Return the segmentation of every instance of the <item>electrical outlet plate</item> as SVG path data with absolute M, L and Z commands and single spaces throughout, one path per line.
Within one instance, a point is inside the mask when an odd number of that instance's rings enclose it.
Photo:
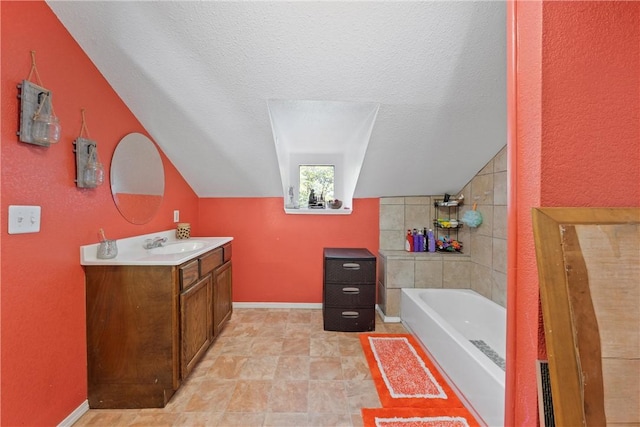
M 175 222 L 179 222 L 179 210 L 174 210 L 174 216 L 173 221 Z
M 8 234 L 36 233 L 40 231 L 41 213 L 41 206 L 28 206 L 10 205 L 8 213 Z

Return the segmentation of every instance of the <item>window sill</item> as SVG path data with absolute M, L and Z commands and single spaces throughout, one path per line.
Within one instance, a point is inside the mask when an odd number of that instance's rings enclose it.
M 352 213 L 352 209 L 348 208 L 334 209 L 316 209 L 300 208 L 296 209 L 292 208 L 284 208 L 286 214 L 305 215 L 348 215 Z

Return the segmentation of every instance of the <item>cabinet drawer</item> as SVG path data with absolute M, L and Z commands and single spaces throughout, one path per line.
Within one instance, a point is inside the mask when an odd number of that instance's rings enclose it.
M 376 293 L 375 284 L 325 284 L 324 293 L 324 304 L 329 307 L 360 307 L 371 308 L 375 306 L 375 297 Z
M 223 263 L 223 248 L 217 248 L 212 251 L 206 254 L 199 259 L 200 267 L 200 276 L 204 276 L 212 271 Z
M 329 282 L 350 283 L 375 283 L 376 279 L 376 259 L 368 260 L 328 259 L 325 262 L 325 283 Z
M 228 243 L 223 246 L 223 250 L 224 260 L 225 263 L 231 259 L 232 255 L 232 247 L 231 243 Z
M 198 260 L 194 260 L 180 267 L 179 266 L 180 284 L 180 289 L 185 289 L 199 278 Z
M 360 308 L 332 308 L 328 307 L 324 309 L 323 317 L 324 323 L 324 330 L 331 331 L 356 332 L 371 331 L 375 330 L 375 308 L 364 309 Z

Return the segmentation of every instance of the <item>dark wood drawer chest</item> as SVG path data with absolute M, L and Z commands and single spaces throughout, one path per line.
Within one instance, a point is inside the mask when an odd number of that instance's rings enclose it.
M 362 248 L 324 248 L 323 299 L 323 314 L 324 330 L 331 331 L 358 332 L 375 330 L 376 276 L 376 258 L 369 250 Z

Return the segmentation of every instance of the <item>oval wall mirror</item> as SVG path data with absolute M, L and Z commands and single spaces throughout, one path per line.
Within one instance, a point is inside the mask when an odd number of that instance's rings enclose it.
M 156 215 L 162 202 L 164 191 L 164 173 L 162 160 L 154 143 L 145 135 L 138 133 L 132 133 L 125 136 L 118 144 L 113 155 L 110 174 L 112 195 L 118 209 L 125 219 L 134 224 L 144 224 L 148 222 Z

